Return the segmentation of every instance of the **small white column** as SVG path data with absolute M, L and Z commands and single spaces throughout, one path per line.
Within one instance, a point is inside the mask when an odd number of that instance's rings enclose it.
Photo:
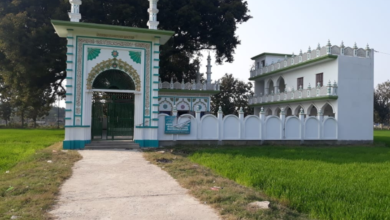
M 222 132 L 223 128 L 222 130 L 223 113 L 220 105 L 219 108 L 217 115 L 218 121 L 218 140 L 221 141 L 222 139 Z
M 158 0 L 149 0 L 150 6 L 148 10 L 149 16 L 149 20 L 147 24 L 149 28 L 149 29 L 153 29 L 157 30 L 159 23 L 157 20 L 157 15 L 159 11 L 157 8 L 157 6 Z
M 265 108 L 261 107 L 260 116 L 261 121 L 264 122 L 266 118 L 265 115 L 264 109 Z
M 208 63 L 207 68 L 207 74 L 206 72 L 207 76 L 207 85 L 210 85 L 211 83 L 211 73 L 212 75 L 211 69 L 212 67 L 211 62 L 211 58 L 209 53 L 207 60 Z
M 172 116 L 177 116 L 177 109 L 175 104 L 173 107 Z
M 68 14 L 71 22 L 79 22 L 81 18 L 80 10 L 79 9 L 82 2 L 81 0 L 69 0 L 69 1 L 71 5 L 71 10 Z
M 244 129 L 245 125 L 244 127 L 244 112 L 242 107 L 240 107 L 239 114 L 239 120 L 240 124 L 239 133 L 239 139 L 243 139 L 245 133 L 243 132 L 245 132 Z
M 324 116 L 323 118 L 323 112 L 321 108 L 318 113 L 317 118 L 322 124 L 323 121 Z

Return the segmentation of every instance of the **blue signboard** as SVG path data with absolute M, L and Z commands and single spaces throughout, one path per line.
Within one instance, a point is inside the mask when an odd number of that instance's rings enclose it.
M 175 116 L 165 116 L 165 134 L 190 134 L 191 123 L 191 119 L 190 118 L 186 119 L 184 119 L 185 121 L 181 123 L 177 123 L 177 117 Z

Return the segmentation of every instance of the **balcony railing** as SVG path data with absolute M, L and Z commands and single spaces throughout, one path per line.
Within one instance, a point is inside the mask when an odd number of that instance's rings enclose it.
M 163 82 L 159 81 L 159 89 L 166 89 L 185 90 L 200 90 L 215 91 L 219 91 L 220 89 L 220 83 L 217 81 L 214 83 L 207 84 L 206 82 L 201 83 L 197 83 L 193 80 L 190 82 L 184 83 L 184 81 L 180 82 L 177 82 L 173 83 L 172 79 L 171 82 Z
M 257 96 L 255 95 L 249 99 L 249 104 L 252 105 L 260 104 L 265 103 L 281 102 L 297 100 L 304 99 L 316 98 L 334 96 L 332 97 L 337 97 L 337 87 L 338 89 L 336 82 L 332 85 L 331 86 L 330 81 L 327 86 L 321 86 L 323 87 L 318 86 L 314 88 L 312 88 L 302 89 L 282 92 L 282 93 L 277 92 L 275 94 L 272 92 L 269 94 Z

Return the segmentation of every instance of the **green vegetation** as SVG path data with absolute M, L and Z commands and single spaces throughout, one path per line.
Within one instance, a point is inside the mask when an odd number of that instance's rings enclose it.
M 35 153 L 37 150 L 45 148 L 51 145 L 64 139 L 64 130 L 35 130 L 13 129 L 0 129 L 0 173 L 14 166 L 19 162 L 31 155 Z
M 365 147 L 361 146 L 333 147 L 287 147 L 275 146 L 232 148 L 227 147 L 212 149 L 204 149 L 198 150 L 190 156 L 191 160 L 211 169 L 220 175 L 245 186 L 252 187 L 283 204 L 302 213 L 307 213 L 311 218 L 328 219 L 390 219 L 390 168 L 390 131 L 375 131 L 375 143 L 385 142 L 388 146 Z

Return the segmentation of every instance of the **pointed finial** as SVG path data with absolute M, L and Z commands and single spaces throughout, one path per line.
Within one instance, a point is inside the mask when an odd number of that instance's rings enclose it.
M 295 56 L 293 51 L 292 56 L 293 59 Z
M 367 50 L 369 50 L 370 49 L 369 44 L 367 44 L 366 49 Z
M 259 112 L 264 113 L 264 107 L 261 107 L 261 111 Z
M 354 49 L 358 49 L 356 42 L 355 41 L 354 48 Z
M 303 115 L 304 113 L 304 109 L 302 107 L 300 110 L 300 114 Z
M 300 54 L 298 54 L 302 56 L 302 50 L 300 50 Z
M 320 43 L 318 43 L 317 50 L 320 50 L 320 48 L 321 50 Z
M 81 18 L 80 10 L 79 9 L 82 2 L 81 0 L 69 0 L 69 2 L 71 5 L 71 10 L 68 14 L 69 17 L 71 22 L 79 22 Z
M 329 39 L 328 40 L 328 44 L 327 45 L 328 47 L 332 46 Z
M 218 111 L 218 112 L 222 112 L 222 109 L 220 105 Z
M 149 14 L 149 21 L 147 22 L 147 26 L 151 29 L 157 30 L 159 23 L 157 20 L 157 15 L 159 11 L 157 8 L 157 6 L 158 0 L 149 0 L 149 9 L 147 10 Z
M 311 53 L 311 47 L 309 45 L 308 52 L 309 53 Z
M 239 112 L 242 113 L 244 113 L 243 108 L 244 107 L 240 107 L 240 108 Z
M 342 40 L 341 45 L 340 47 L 343 48 L 345 47 L 343 42 Z

